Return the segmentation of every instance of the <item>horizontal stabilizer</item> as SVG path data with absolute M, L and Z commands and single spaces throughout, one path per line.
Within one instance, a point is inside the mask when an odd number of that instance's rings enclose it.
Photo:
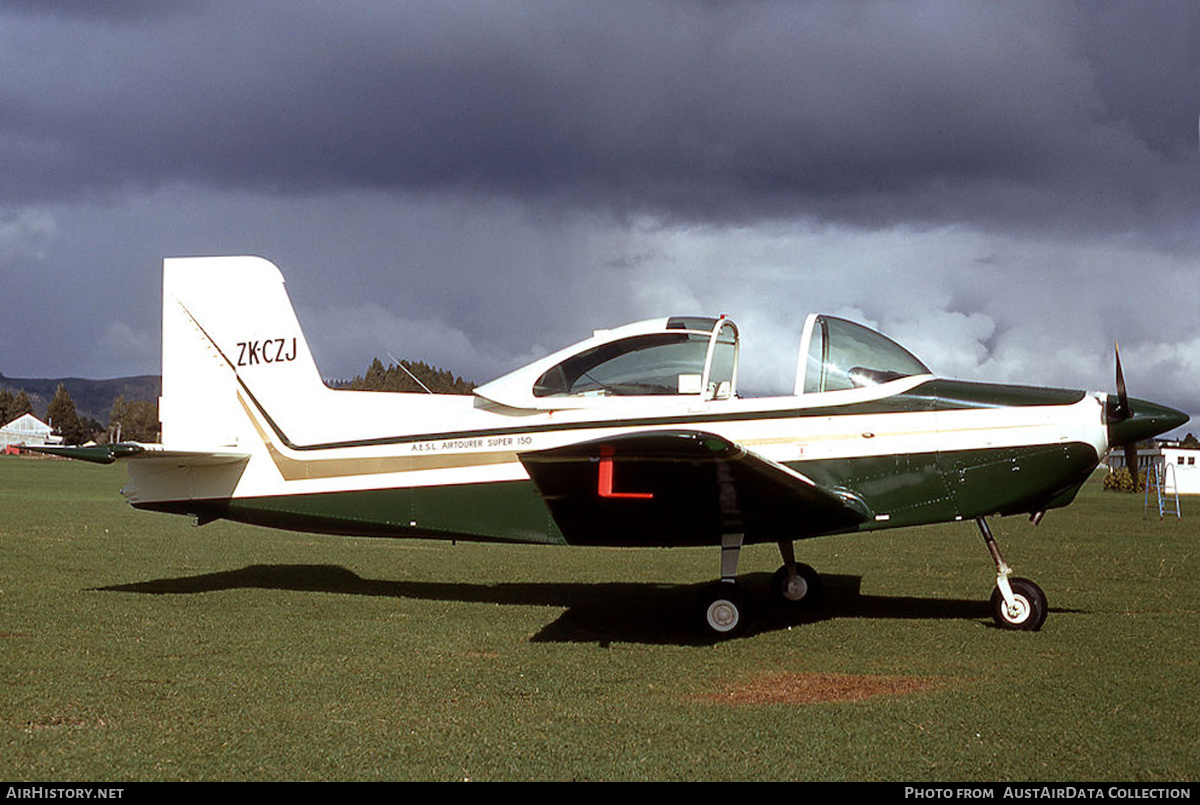
M 856 495 L 824 488 L 801 474 L 714 434 L 696 431 L 644 431 L 519 455 L 567 541 L 578 544 L 671 545 L 705 545 L 717 543 L 723 533 L 744 533 L 747 541 L 787 540 L 851 530 L 873 515 Z
M 103 464 L 110 464 L 121 459 L 147 459 L 174 460 L 181 464 L 210 465 L 233 463 L 246 460 L 250 457 L 246 453 L 218 451 L 166 449 L 161 444 L 122 443 L 81 446 L 31 446 L 22 448 L 29 451 Z

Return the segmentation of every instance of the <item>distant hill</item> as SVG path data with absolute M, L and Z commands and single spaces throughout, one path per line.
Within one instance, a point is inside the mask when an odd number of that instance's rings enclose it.
M 57 378 L 51 379 L 9 378 L 0 373 L 0 388 L 6 388 L 15 393 L 23 389 L 29 396 L 38 417 L 44 417 L 48 405 L 60 383 L 65 385 L 80 416 L 91 417 L 103 425 L 107 424 L 113 401 L 122 394 L 128 402 L 143 400 L 156 403 L 161 393 L 161 378 L 157 375 L 147 375 L 101 380 L 78 378 Z

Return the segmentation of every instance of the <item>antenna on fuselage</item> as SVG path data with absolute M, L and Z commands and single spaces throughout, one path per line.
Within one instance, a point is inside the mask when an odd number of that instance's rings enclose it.
M 398 360 L 389 352 L 388 355 L 395 365 L 399 367 L 427 393 L 432 394 L 434 393 L 408 369 L 402 362 Z

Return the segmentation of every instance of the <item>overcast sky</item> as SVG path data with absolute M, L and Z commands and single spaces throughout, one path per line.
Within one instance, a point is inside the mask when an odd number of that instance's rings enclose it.
M 159 372 L 161 258 L 194 254 L 258 254 L 280 265 L 324 377 L 361 375 L 374 356 L 422 359 L 482 382 L 604 327 L 659 315 L 728 313 L 743 332 L 744 385 L 763 392 L 790 390 L 801 326 L 808 311 L 834 312 L 879 327 L 946 376 L 1112 389 L 1114 340 L 1119 340 L 1130 392 L 1200 414 L 1200 9 L 1196 2 L 854 2 L 647 0 L 230 2 L 7 0 L 0 8 L 0 372 L 10 377 L 113 376 Z

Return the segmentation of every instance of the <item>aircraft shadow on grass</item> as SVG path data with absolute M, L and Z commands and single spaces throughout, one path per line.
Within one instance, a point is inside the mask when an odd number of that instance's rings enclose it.
M 421 582 L 366 579 L 343 567 L 331 565 L 252 565 L 237 570 L 108 586 L 93 589 L 154 595 L 191 594 L 238 589 L 269 589 L 387 597 L 436 601 L 555 607 L 566 610 L 534 636 L 534 642 L 632 642 L 654 644 L 707 644 L 716 640 L 697 633 L 693 618 L 701 592 L 710 582 L 691 585 L 632 582 L 569 583 L 527 582 L 480 584 L 461 582 Z M 817 621 L 843 618 L 949 620 L 986 620 L 991 627 L 990 609 L 987 601 L 866 595 L 861 592 L 861 576 L 823 574 L 824 600 L 820 607 L 809 613 L 791 614 L 772 609 L 766 603 L 770 574 L 754 573 L 743 576 L 739 584 L 761 602 L 749 633 L 770 632 Z

